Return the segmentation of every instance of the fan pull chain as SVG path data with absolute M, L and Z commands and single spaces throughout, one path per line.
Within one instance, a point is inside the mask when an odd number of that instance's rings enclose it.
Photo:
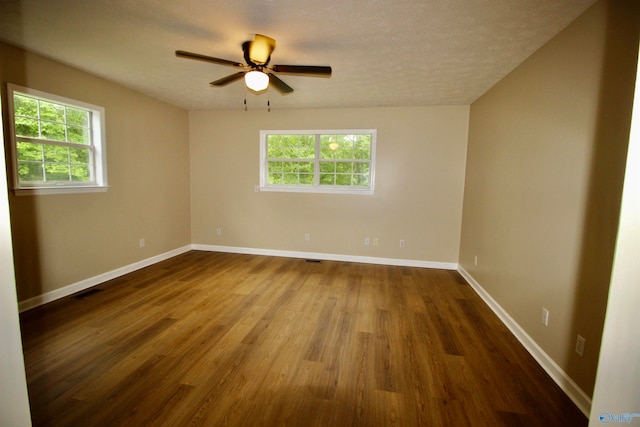
M 270 106 L 270 92 L 268 88 L 267 90 L 267 102 L 268 112 L 270 112 L 271 111 Z
M 247 89 L 245 84 L 244 89 L 244 111 L 247 111 L 247 99 L 246 101 L 247 95 Z

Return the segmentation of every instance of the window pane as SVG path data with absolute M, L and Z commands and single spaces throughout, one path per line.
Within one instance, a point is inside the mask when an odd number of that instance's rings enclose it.
M 297 185 L 301 184 L 306 185 L 312 185 L 314 180 L 313 176 L 314 172 L 314 162 L 298 162 L 294 161 L 288 162 L 276 162 L 270 161 L 268 164 L 268 184 L 277 185 L 286 184 L 293 185 Z
M 66 106 L 66 124 L 70 125 L 82 127 L 89 127 L 89 117 L 90 113 L 87 111 Z
M 273 138 L 274 144 L 274 148 L 280 150 L 277 154 L 277 158 L 284 158 L 288 157 L 286 148 L 287 144 L 285 140 L 285 135 L 274 135 L 275 138 Z
M 46 181 L 70 181 L 70 168 L 68 164 L 45 163 Z
M 336 174 L 336 185 L 350 186 L 351 184 L 351 175 L 349 174 Z
M 320 135 L 320 157 L 323 159 L 331 159 L 335 157 L 335 151 L 339 148 L 339 144 L 334 135 Z
M 42 163 L 23 162 L 19 161 L 18 164 L 18 173 L 20 181 L 44 181 Z
M 36 118 L 38 117 L 38 104 L 36 99 L 16 94 L 14 94 L 14 110 L 16 115 L 25 116 Z
M 44 159 L 46 162 L 63 163 L 69 163 L 69 148 L 61 146 L 45 145 L 44 148 Z
M 371 159 L 371 135 L 358 135 L 354 143 L 354 154 L 353 159 Z
M 69 148 L 69 160 L 71 164 L 88 165 L 90 162 L 90 153 L 89 149 L 79 148 Z
M 281 173 L 283 169 L 283 167 L 282 162 L 277 162 L 269 161 L 268 164 L 268 172 L 271 173 L 276 173 L 274 172 Z
M 336 171 L 339 173 L 351 173 L 353 168 L 353 163 L 349 162 L 338 162 L 336 165 Z
M 60 123 L 64 123 L 65 119 L 64 117 L 65 109 L 63 105 L 62 105 L 40 100 L 40 119 L 45 120 L 52 121 Z
M 278 184 L 282 184 L 283 182 L 282 174 L 280 173 L 269 173 L 268 178 L 268 183 L 271 184 L 277 185 Z
M 85 144 L 90 144 L 90 137 L 88 128 L 84 128 L 73 126 L 67 126 L 67 140 L 70 142 Z
M 353 177 L 352 182 L 354 186 L 362 186 L 367 187 L 369 184 L 369 178 L 368 174 L 354 174 Z
M 324 161 L 326 162 L 320 162 L 320 172 L 327 173 L 335 173 L 336 163 L 334 162 L 328 162 Z
M 43 161 L 43 148 L 42 144 L 38 144 L 25 142 L 17 142 L 17 156 L 19 161 L 29 160 L 30 161 Z
M 293 172 L 297 173 L 299 169 L 298 168 L 298 162 L 282 162 L 283 170 L 285 173 L 289 173 Z
M 284 183 L 285 184 L 295 185 L 298 184 L 298 174 L 296 173 L 286 173 L 283 175 Z
M 78 182 L 87 182 L 91 181 L 90 170 L 88 166 L 78 165 L 71 165 L 71 180 Z
M 282 144 L 282 135 L 274 134 L 272 135 L 268 135 L 267 143 L 270 145 L 279 146 L 283 145 Z
M 35 138 L 39 138 L 39 129 L 38 120 L 34 119 L 30 119 L 21 117 L 16 117 L 15 122 L 16 132 L 16 136 L 30 137 Z
M 354 163 L 354 172 L 357 173 L 364 173 L 368 174 L 369 172 L 369 164 L 367 163 L 361 163 L 357 162 L 359 163 Z
M 297 145 L 289 145 L 285 144 L 282 148 L 282 153 L 281 157 L 285 159 L 294 159 L 298 157 L 298 154 Z
M 295 159 L 298 158 L 315 158 L 315 137 L 312 135 L 273 135 L 269 137 L 269 142 L 273 141 L 281 144 L 282 153 L 280 154 L 281 158 Z M 277 136 L 278 138 L 271 138 Z M 272 159 L 271 155 L 268 156 Z
M 320 174 L 320 184 L 323 185 L 334 185 L 334 181 L 335 175 L 333 174 Z
M 321 158 L 344 159 L 353 159 L 353 135 L 321 135 Z
M 342 144 L 335 152 L 334 158 L 339 159 L 352 159 L 353 157 L 353 147 L 350 145 Z
M 313 174 L 302 173 L 299 175 L 300 183 L 300 184 L 305 185 L 313 185 L 314 181 L 314 177 Z
M 311 159 L 315 158 L 315 138 L 310 135 L 306 135 L 305 138 L 300 141 L 299 142 L 298 157 L 305 159 Z
M 282 142 L 275 138 L 273 138 L 270 135 L 268 141 L 267 146 L 267 158 L 274 158 L 272 159 L 282 158 Z
M 41 128 L 42 138 L 43 138 L 55 141 L 66 141 L 65 132 L 65 125 L 61 123 L 55 123 L 51 122 L 41 121 Z
M 314 170 L 314 163 L 312 162 L 300 162 L 298 166 L 300 172 L 309 173 L 313 174 Z

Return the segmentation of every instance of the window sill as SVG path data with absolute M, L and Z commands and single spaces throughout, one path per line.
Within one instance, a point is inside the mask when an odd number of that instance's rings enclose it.
M 307 187 L 301 187 L 291 186 L 287 187 L 281 186 L 262 186 L 257 188 L 261 192 L 283 192 L 306 193 L 334 194 L 357 195 L 373 195 L 374 191 L 371 189 L 347 189 Z
M 66 186 L 64 187 L 52 187 L 30 188 L 19 188 L 13 190 L 16 196 L 48 195 L 61 194 L 93 193 L 107 192 L 109 186 L 84 186 L 74 187 Z

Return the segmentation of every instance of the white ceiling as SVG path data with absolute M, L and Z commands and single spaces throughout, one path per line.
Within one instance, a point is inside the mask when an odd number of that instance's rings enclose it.
M 0 0 L 0 39 L 189 110 L 214 109 L 241 109 L 245 91 L 242 80 L 221 88 L 210 87 L 209 82 L 238 71 L 230 67 L 178 58 L 173 54 L 177 48 L 244 63 L 240 44 L 258 32 L 274 38 L 278 41 L 270 64 L 329 65 L 334 69 L 331 78 L 280 75 L 296 92 L 284 96 L 275 91 L 259 95 L 247 93 L 249 108 L 266 105 L 268 96 L 273 108 L 317 108 L 470 104 L 586 10 L 594 0 Z

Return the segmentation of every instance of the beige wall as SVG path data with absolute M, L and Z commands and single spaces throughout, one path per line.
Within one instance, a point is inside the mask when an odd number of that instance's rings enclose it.
M 630 1 L 600 1 L 471 106 L 460 259 L 460 264 L 588 395 L 592 395 L 612 261 L 629 127 L 638 37 L 638 3 Z M 587 339 L 584 357 L 580 358 L 574 351 L 577 333 Z M 549 326 L 545 327 L 540 320 L 543 306 L 550 310 Z
M 105 107 L 109 191 L 104 193 L 34 196 L 10 196 L 10 201 L 16 272 L 19 299 L 24 300 L 177 248 L 190 243 L 188 116 L 186 111 L 155 100 L 96 77 L 0 43 L 0 81 L 14 83 Z M 139 249 L 139 238 L 145 238 L 145 248 Z
M 426 261 L 456 263 L 458 256 L 468 119 L 468 106 L 447 107 L 347 109 L 341 110 L 291 110 L 217 111 L 190 112 L 192 219 L 192 243 L 214 245 Z M 267 129 L 342 129 L 374 128 L 378 130 L 375 195 L 370 196 L 260 192 L 253 192 L 259 181 L 259 130 Z M 364 246 L 364 237 L 379 238 L 379 246 Z M 407 242 L 404 248 L 399 247 L 400 238 Z M 216 236 L 216 228 L 222 228 L 222 236 Z M 304 233 L 310 233 L 310 241 L 304 241 Z

